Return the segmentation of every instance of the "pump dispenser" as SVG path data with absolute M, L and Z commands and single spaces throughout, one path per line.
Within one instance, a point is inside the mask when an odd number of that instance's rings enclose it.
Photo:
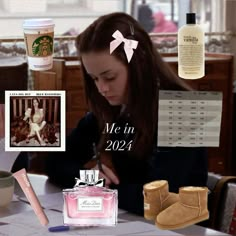
M 202 28 L 196 23 L 196 13 L 186 13 L 186 24 L 179 29 L 178 34 L 178 73 L 179 77 L 186 79 L 198 79 L 204 77 L 205 73 L 205 51 L 204 32 Z

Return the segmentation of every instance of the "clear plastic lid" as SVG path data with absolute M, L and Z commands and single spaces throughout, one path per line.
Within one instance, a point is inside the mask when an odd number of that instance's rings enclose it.
M 23 27 L 23 28 L 27 29 L 38 28 L 47 28 L 54 27 L 55 25 L 52 19 L 48 18 L 40 18 L 36 19 L 28 19 L 24 20 Z

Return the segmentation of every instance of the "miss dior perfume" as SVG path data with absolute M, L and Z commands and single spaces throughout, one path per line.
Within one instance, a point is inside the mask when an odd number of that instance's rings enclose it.
M 98 180 L 98 170 L 80 170 L 80 179 L 78 179 L 73 189 L 64 189 L 63 192 L 64 204 L 63 211 L 64 223 L 65 225 L 86 226 L 112 226 L 116 225 L 117 221 L 118 205 L 117 194 L 117 190 L 108 189 L 104 187 L 104 181 L 101 179 Z

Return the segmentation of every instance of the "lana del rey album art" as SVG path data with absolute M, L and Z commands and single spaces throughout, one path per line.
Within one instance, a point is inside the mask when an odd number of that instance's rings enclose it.
M 21 91 L 5 91 L 5 151 L 65 151 L 65 91 Z

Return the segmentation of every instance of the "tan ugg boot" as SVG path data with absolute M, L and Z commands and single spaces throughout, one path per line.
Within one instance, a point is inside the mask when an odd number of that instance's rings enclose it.
M 156 216 L 163 210 L 165 209 L 179 200 L 178 194 L 169 192 L 169 188 L 168 183 L 166 180 L 158 180 L 146 184 L 143 186 L 144 204 L 144 217 L 149 220 L 155 220 Z
M 183 187 L 179 189 L 179 196 L 180 200 L 163 211 L 157 216 L 156 221 L 156 226 L 161 229 L 166 229 L 168 230 L 181 228 L 209 219 L 209 213 L 207 208 L 208 192 L 208 187 L 188 187 Z

